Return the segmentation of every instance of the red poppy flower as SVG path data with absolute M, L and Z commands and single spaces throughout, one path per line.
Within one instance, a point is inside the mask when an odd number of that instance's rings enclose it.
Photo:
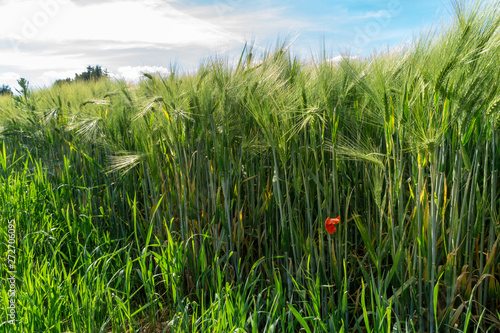
M 325 226 L 328 233 L 331 234 L 337 231 L 336 227 L 334 226 L 339 223 L 340 223 L 340 216 L 336 217 L 338 218 L 330 218 L 328 217 L 325 222 Z

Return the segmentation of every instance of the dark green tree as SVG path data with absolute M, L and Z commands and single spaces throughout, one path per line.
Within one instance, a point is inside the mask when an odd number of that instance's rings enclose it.
M 13 94 L 13 93 L 11 89 L 8 85 L 3 84 L 0 88 L 0 95 L 8 95 L 12 96 Z
M 69 78 L 56 80 L 54 83 L 55 86 L 58 86 L 76 81 L 88 81 L 92 80 L 97 81 L 101 79 L 108 78 L 109 76 L 107 70 L 102 70 L 102 67 L 98 65 L 94 66 L 89 65 L 84 72 L 79 74 L 75 73 L 75 78 L 73 79 Z
M 87 71 L 80 74 L 75 74 L 75 81 L 81 80 L 85 81 L 94 80 L 98 81 L 97 80 L 108 77 L 107 69 L 103 71 L 101 66 L 97 65 L 95 67 L 91 66 L 86 67 Z
M 59 79 L 54 82 L 54 86 L 59 86 L 64 84 L 68 84 L 72 82 L 72 79 L 71 78 L 68 78 L 64 79 Z

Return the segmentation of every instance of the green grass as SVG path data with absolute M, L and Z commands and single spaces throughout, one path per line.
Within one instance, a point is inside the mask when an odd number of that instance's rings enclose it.
M 347 58 L 335 64 L 326 57 L 309 62 L 292 57 L 284 43 L 259 55 L 248 45 L 234 68 L 218 57 L 204 63 L 195 74 L 147 75 L 137 87 L 106 80 L 65 85 L 37 91 L 26 90 L 17 99 L 0 98 L 1 139 L 0 176 L 2 279 L 7 280 L 8 221 L 16 221 L 16 327 L 7 324 L 8 290 L 3 287 L 0 331 L 39 332 L 299 332 L 494 332 L 500 328 L 499 189 L 500 16 L 497 9 L 481 2 L 457 3 L 453 25 L 420 36 L 414 45 L 360 59 Z M 342 216 L 337 232 L 329 236 L 324 227 L 326 217 Z

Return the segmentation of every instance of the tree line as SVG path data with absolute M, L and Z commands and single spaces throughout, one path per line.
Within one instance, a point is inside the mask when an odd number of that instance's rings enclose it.
M 54 82 L 54 85 L 58 85 L 65 84 L 78 81 L 92 81 L 90 80 L 96 81 L 104 78 L 108 78 L 109 76 L 107 69 L 103 70 L 101 66 L 97 65 L 95 66 L 88 66 L 85 71 L 79 74 L 75 73 L 74 79 L 69 78 L 63 79 L 59 79 Z M 0 96 L 12 96 L 13 92 L 10 86 L 3 83 L 0 88 Z M 20 80 L 26 80 L 21 78 Z
M 58 85 L 68 83 L 79 81 L 89 81 L 93 80 L 96 81 L 104 78 L 108 78 L 109 76 L 107 69 L 103 70 L 101 66 L 97 65 L 95 67 L 93 66 L 88 66 L 85 71 L 79 74 L 75 73 L 75 78 L 73 79 L 69 78 L 56 80 L 53 85 Z

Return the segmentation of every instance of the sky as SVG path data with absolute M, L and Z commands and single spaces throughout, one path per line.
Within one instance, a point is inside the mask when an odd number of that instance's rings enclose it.
M 75 74 L 85 71 L 86 67 L 98 65 L 107 70 L 112 77 L 137 82 L 144 72 L 166 74 L 174 66 L 181 72 L 194 72 L 202 62 L 216 55 L 236 59 L 246 43 L 254 44 L 254 49 L 263 51 L 274 47 L 279 40 L 290 42 L 292 52 L 305 60 L 318 56 L 325 49 L 329 57 L 337 59 L 340 55 L 365 56 L 374 52 L 410 42 L 424 29 L 439 25 L 450 17 L 452 6 L 450 0 L 339 0 L 329 1 L 311 0 L 307 1 L 289 0 L 121 0 L 0 0 L 0 85 L 7 84 L 14 90 L 18 88 L 17 80 L 22 77 L 28 79 L 32 87 L 39 88 L 48 87 L 57 79 L 74 78 Z

